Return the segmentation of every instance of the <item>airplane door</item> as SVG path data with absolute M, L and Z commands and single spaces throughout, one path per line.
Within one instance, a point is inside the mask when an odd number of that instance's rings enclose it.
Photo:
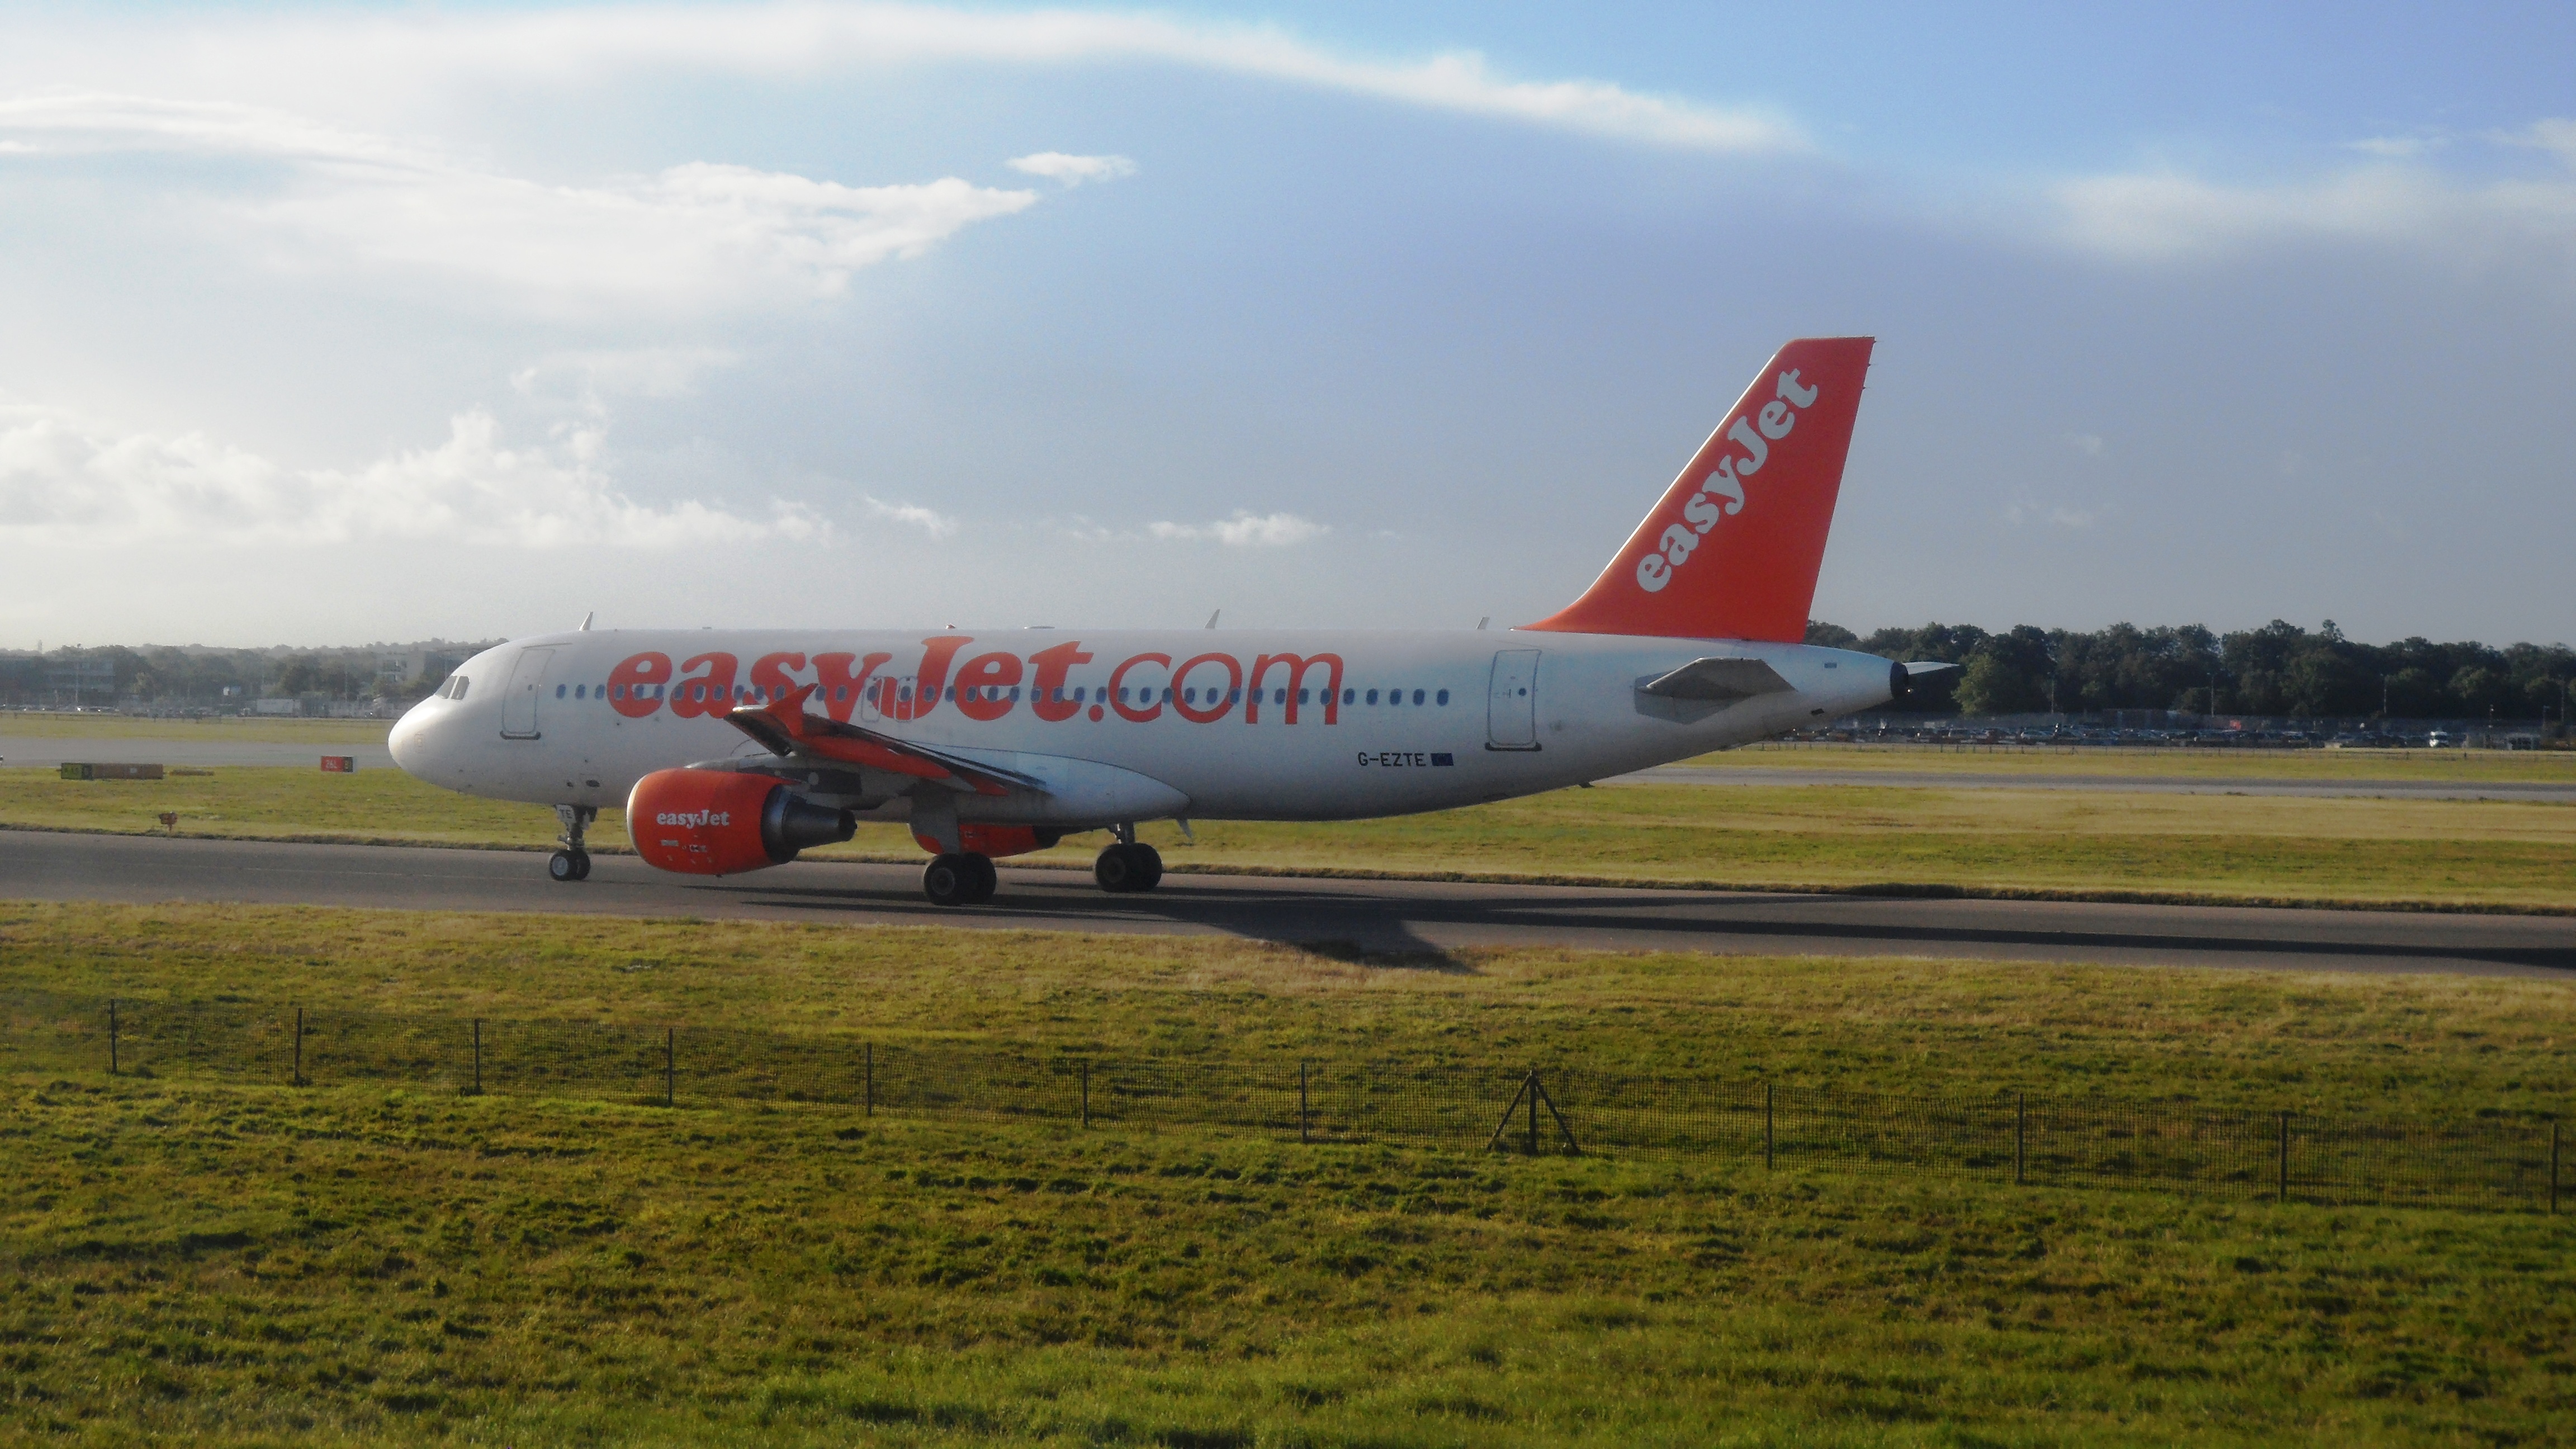
M 874 725 L 883 721 L 886 703 L 891 701 L 897 682 L 890 678 L 881 676 L 870 680 L 860 691 L 857 709 L 859 722 L 864 725 Z
M 1536 673 L 1541 651 L 1533 650 L 1499 651 L 1494 658 L 1489 697 L 1489 750 L 1536 750 L 1535 705 Z
M 553 649 L 526 649 L 518 655 L 506 688 L 502 729 L 503 738 L 538 739 L 538 700 Z

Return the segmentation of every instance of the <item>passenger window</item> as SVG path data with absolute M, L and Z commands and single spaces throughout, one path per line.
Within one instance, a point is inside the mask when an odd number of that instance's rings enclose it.
M 1379 691 L 1372 689 L 1366 693 L 1366 702 L 1371 705 L 1378 704 Z
M 1227 695 L 1227 700 L 1229 704 L 1239 703 L 1241 699 L 1241 688 L 1230 689 Z
M 1298 702 L 1302 704 L 1310 702 L 1310 698 L 1311 690 L 1302 688 L 1297 691 Z
M 1437 691 L 1436 700 L 1437 704 L 1445 707 L 1450 701 L 1450 692 L 1445 689 Z
M 1356 699 L 1356 690 L 1351 688 L 1344 688 L 1341 701 L 1345 706 L 1354 703 Z
M 1423 704 L 1425 700 L 1425 691 L 1417 689 L 1412 692 L 1412 704 L 1419 706 Z
M 1286 701 L 1286 690 L 1283 688 L 1274 690 L 1273 704 L 1284 704 Z

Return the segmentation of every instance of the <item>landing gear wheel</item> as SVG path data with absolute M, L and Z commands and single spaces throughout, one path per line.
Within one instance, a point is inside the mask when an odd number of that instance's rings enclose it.
M 1095 880 L 1100 889 L 1107 893 L 1120 894 L 1134 891 L 1139 873 L 1129 845 L 1114 843 L 1101 850 L 1095 861 Z
M 990 900 L 998 885 L 997 871 L 989 859 L 977 853 L 948 853 L 934 857 L 924 869 L 923 892 L 934 904 L 950 907 L 977 905 Z
M 1158 854 L 1151 846 L 1133 843 L 1115 843 L 1103 849 L 1095 861 L 1095 879 L 1100 888 L 1106 893 L 1137 893 L 1152 890 L 1162 876 L 1162 863 Z
M 590 873 L 590 859 L 585 848 L 586 827 L 596 818 L 596 808 L 587 806 L 559 805 L 554 808 L 564 829 L 558 840 L 563 848 L 552 854 L 549 863 L 549 877 L 558 882 L 568 883 L 586 880 Z

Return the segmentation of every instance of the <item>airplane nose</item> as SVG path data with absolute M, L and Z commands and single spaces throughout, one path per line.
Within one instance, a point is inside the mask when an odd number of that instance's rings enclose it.
M 424 705 L 415 705 L 396 721 L 388 735 L 388 747 L 396 765 L 408 773 L 419 777 L 427 763 L 429 723 Z

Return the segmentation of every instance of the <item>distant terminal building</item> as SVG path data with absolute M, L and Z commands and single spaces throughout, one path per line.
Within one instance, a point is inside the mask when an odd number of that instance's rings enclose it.
M 76 705 L 111 702 L 115 698 L 116 686 L 114 665 L 111 659 L 74 656 L 59 656 L 46 662 L 46 687 L 55 702 Z

